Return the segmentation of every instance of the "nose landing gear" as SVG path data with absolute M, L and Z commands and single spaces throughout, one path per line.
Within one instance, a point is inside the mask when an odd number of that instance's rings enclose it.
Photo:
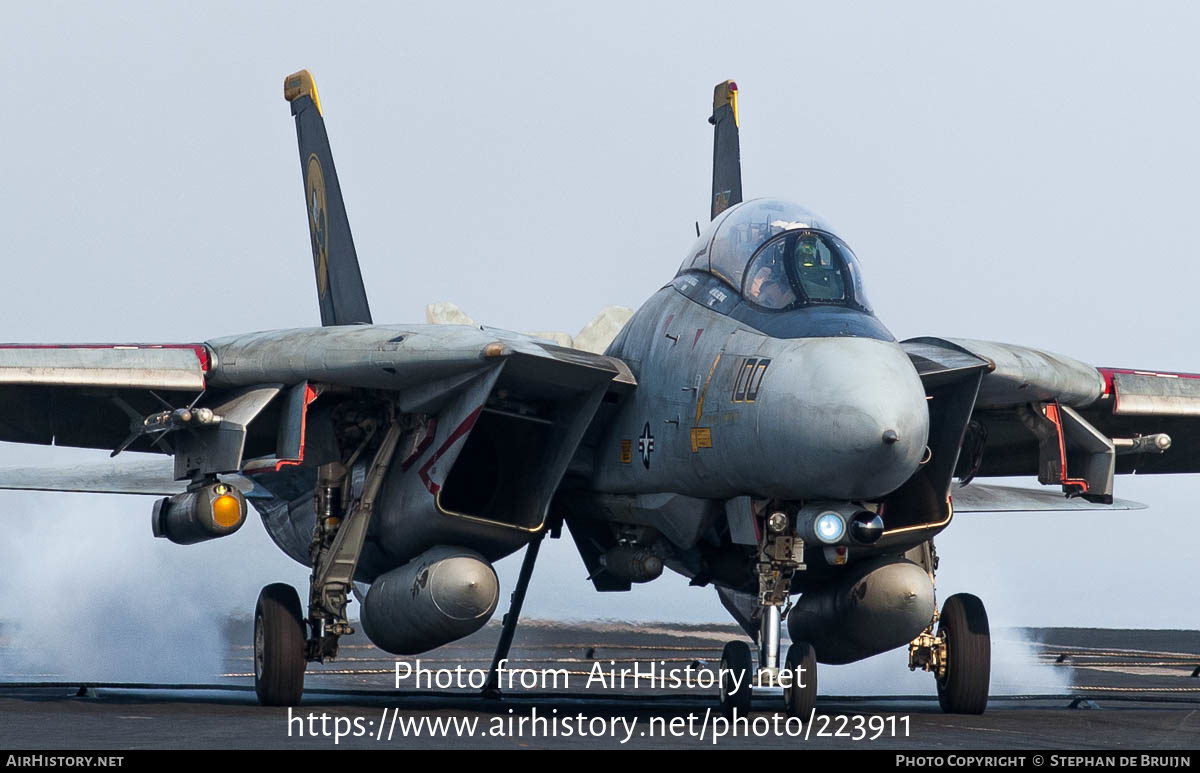
M 791 581 L 796 571 L 804 571 L 804 541 L 793 533 L 794 526 L 785 513 L 771 513 L 765 521 L 758 548 L 757 565 L 759 589 L 754 617 L 759 620 L 758 645 L 758 670 L 754 668 L 750 648 L 744 641 L 731 641 L 725 645 L 720 664 L 720 708 L 725 718 L 747 715 L 751 709 L 752 687 L 783 687 L 785 707 L 789 715 L 808 720 L 814 712 L 817 692 L 816 658 L 813 648 L 808 642 L 794 642 L 788 649 L 785 669 L 780 670 L 780 639 L 784 608 L 789 602 Z
M 783 687 L 784 705 L 788 716 L 808 721 L 814 714 L 817 694 L 817 664 L 814 648 L 807 642 L 794 642 L 788 648 L 784 668 L 780 670 L 779 655 L 779 635 L 782 617 L 779 604 L 764 607 L 761 614 L 762 628 L 760 633 L 759 668 L 755 669 L 749 645 L 741 640 L 730 641 L 725 645 L 720 663 L 720 708 L 724 717 L 746 716 L 751 710 L 752 691 L 754 687 Z
M 747 716 L 751 707 L 751 680 L 754 674 L 754 668 L 749 646 L 744 641 L 737 640 L 729 642 L 725 645 L 720 663 L 720 692 L 719 696 L 721 713 L 728 719 L 732 719 L 736 716 Z
M 790 717 L 797 717 L 807 721 L 814 714 L 817 692 L 817 663 L 814 648 L 808 642 L 795 642 L 789 646 L 786 659 L 787 669 L 792 675 L 792 685 L 784 688 L 784 699 L 787 712 Z

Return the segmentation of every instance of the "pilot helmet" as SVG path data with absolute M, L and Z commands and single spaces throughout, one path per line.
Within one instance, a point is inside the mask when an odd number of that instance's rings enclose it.
M 811 235 L 803 235 L 799 239 L 795 248 L 797 256 L 801 259 L 802 266 L 809 267 L 816 265 L 818 261 L 817 236 Z

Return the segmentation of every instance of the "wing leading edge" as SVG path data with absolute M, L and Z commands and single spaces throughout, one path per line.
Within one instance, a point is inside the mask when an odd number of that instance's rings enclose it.
M 400 411 L 433 412 L 481 374 L 503 366 L 502 388 L 540 400 L 563 404 L 595 390 L 625 392 L 637 385 L 626 364 L 614 358 L 555 346 L 518 334 L 460 326 L 428 325 L 398 326 L 359 325 L 272 331 L 185 345 L 6 346 L 0 349 L 0 441 L 165 453 L 175 456 L 174 480 L 314 463 L 305 457 L 305 426 L 310 407 L 325 391 L 391 391 Z M 165 475 L 126 465 L 65 469 L 57 478 L 46 471 L 9 471 L 0 476 L 0 488 L 170 494 Z

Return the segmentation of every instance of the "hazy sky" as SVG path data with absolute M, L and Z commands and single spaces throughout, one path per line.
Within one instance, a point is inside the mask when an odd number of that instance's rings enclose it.
M 872 304 L 894 334 L 974 337 L 1044 347 L 1099 365 L 1200 371 L 1194 232 L 1200 170 L 1196 7 L 1187 3 L 623 4 L 451 4 L 331 5 L 293 3 L 8 4 L 0 14 L 0 98 L 6 184 L 0 190 L 0 230 L 8 240 L 2 338 L 17 341 L 195 341 L 249 330 L 319 325 L 293 121 L 282 97 L 283 76 L 305 66 L 316 78 L 375 320 L 421 322 L 425 304 L 448 299 L 489 326 L 575 332 L 606 304 L 637 306 L 673 275 L 708 208 L 711 87 L 729 76 L 739 82 L 745 195 L 794 198 L 827 217 L 861 258 Z M 1116 495 L 1152 505 L 1135 514 L 961 515 L 940 540 L 939 592 L 975 591 L 1001 624 L 1198 627 L 1196 477 L 1118 479 Z M 134 630 L 224 611 L 250 611 L 260 585 L 282 579 L 304 587 L 306 572 L 274 550 L 256 517 L 235 537 L 186 548 L 150 538 L 150 498 L 3 493 L 0 507 L 11 534 L 0 542 L 9 590 L 0 596 L 0 619 L 52 608 L 75 635 L 95 635 L 71 620 L 119 619 Z M 569 540 L 548 545 L 526 609 L 531 616 L 725 619 L 713 592 L 668 578 L 630 594 L 595 595 Z M 0 464 L 82 459 L 77 453 L 0 447 Z M 506 596 L 517 561 L 501 564 Z

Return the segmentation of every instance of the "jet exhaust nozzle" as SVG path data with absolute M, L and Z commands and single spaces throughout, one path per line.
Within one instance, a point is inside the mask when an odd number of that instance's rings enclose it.
M 469 549 L 437 545 L 406 564 L 382 575 L 372 583 L 361 605 L 360 622 L 364 631 L 373 643 L 392 654 L 405 655 L 419 654 L 474 633 L 486 624 L 496 609 L 499 595 L 499 583 L 493 567 L 483 556 Z

